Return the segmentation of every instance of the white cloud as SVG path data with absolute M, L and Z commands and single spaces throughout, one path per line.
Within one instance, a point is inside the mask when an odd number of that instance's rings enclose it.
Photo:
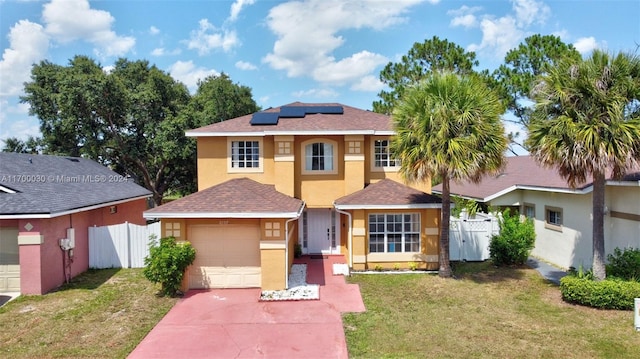
M 149 34 L 154 35 L 156 35 L 160 33 L 160 31 L 157 27 L 153 26 L 152 25 L 149 29 Z
M 249 71 L 252 70 L 257 70 L 257 66 L 249 62 L 242 61 L 238 61 L 235 63 L 235 67 L 241 70 Z
M 326 88 L 322 88 L 320 89 L 313 89 L 297 91 L 292 93 L 292 96 L 301 99 L 307 98 L 312 99 L 318 99 L 339 98 L 339 93 L 332 89 Z
M 512 0 L 512 12 L 501 17 L 496 17 L 489 14 L 480 15 L 479 26 L 482 32 L 482 39 L 480 44 L 475 43 L 468 46 L 467 50 L 489 54 L 497 58 L 503 58 L 506 53 L 517 46 L 525 37 L 529 32 L 529 28 L 535 24 L 544 24 L 551 14 L 550 8 L 541 1 L 531 0 Z M 466 16 L 471 15 L 475 12 L 480 11 L 477 7 L 471 8 L 464 6 L 459 9 L 447 13 L 454 17 L 451 22 L 451 26 L 464 26 L 468 27 L 475 26 L 476 19 L 467 18 Z
M 381 55 L 372 53 L 367 51 L 363 51 L 336 62 L 332 57 L 327 58 L 327 62 L 318 66 L 312 73 L 315 80 L 321 82 L 342 85 L 347 82 L 357 81 L 373 71 L 377 67 L 388 62 L 387 58 Z
M 385 84 L 380 81 L 378 77 L 372 75 L 368 75 L 361 78 L 349 88 L 354 91 L 371 92 L 378 92 L 384 88 Z
M 36 137 L 40 136 L 39 122 L 36 118 L 28 116 L 29 104 L 20 104 L 10 105 L 6 99 L 0 99 L 0 108 L 4 109 L 0 113 L 0 148 L 4 146 L 3 140 L 9 137 L 15 137 L 21 140 L 25 140 L 30 136 Z
M 267 24 L 270 30 L 278 36 L 272 51 L 263 58 L 264 62 L 274 69 L 286 71 L 288 77 L 312 76 L 316 81 L 332 84 L 355 80 L 372 72 L 380 63 L 381 55 L 368 53 L 363 57 L 364 52 L 352 55 L 342 60 L 333 58 L 332 53 L 347 41 L 339 33 L 344 30 L 368 28 L 380 30 L 405 21 L 404 15 L 412 5 L 417 4 L 421 0 L 399 1 L 377 1 L 307 0 L 283 3 L 272 8 L 267 17 Z M 357 76 L 348 75 L 349 71 L 358 72 Z
M 218 29 L 207 20 L 209 19 L 203 19 L 199 21 L 199 28 L 191 32 L 190 39 L 186 41 L 188 48 L 197 50 L 199 55 L 205 55 L 215 49 L 221 49 L 226 52 L 227 52 L 240 44 L 240 42 L 235 31 Z
M 492 19 L 482 19 L 480 26 L 483 36 L 480 44 L 473 44 L 468 47 L 469 51 L 484 51 L 494 53 L 496 57 L 501 58 L 511 49 L 517 46 L 520 41 L 524 38 L 524 33 L 516 24 L 516 20 L 510 16 L 506 16 L 496 20 Z
M 246 6 L 251 5 L 255 3 L 255 0 L 236 0 L 231 6 L 229 21 L 235 21 L 237 18 L 242 9 Z
M 539 24 L 543 24 L 549 16 L 551 12 L 550 8 L 547 5 L 540 1 L 532 0 L 513 0 L 513 8 L 515 12 L 518 27 L 526 27 L 535 23 Z
M 43 17 L 46 33 L 58 42 L 66 43 L 78 40 L 84 40 L 96 46 L 94 52 L 101 56 L 118 56 L 127 53 L 135 44 L 135 37 L 118 36 L 111 28 L 115 19 L 107 11 L 91 9 L 87 0 L 54 0 L 43 6 Z
M 191 61 L 178 61 L 170 66 L 169 71 L 170 75 L 177 80 L 185 84 L 193 94 L 197 89 L 198 81 L 204 79 L 209 76 L 216 76 L 221 74 L 215 70 L 202 67 L 198 67 Z
M 152 50 L 151 55 L 159 57 L 160 56 L 177 55 L 181 53 L 181 50 L 178 48 L 175 49 L 170 51 L 166 51 L 168 50 L 164 48 L 156 48 Z
M 453 18 L 449 24 L 453 27 L 461 26 L 467 28 L 472 28 L 478 26 L 478 21 L 475 13 L 480 11 L 483 9 L 480 7 L 470 7 L 465 5 L 457 9 L 448 11 L 447 14 L 453 17 Z
M 590 53 L 595 49 L 602 48 L 606 48 L 606 44 L 599 44 L 594 37 L 587 37 L 585 38 L 580 38 L 576 40 L 573 44 L 577 51 L 584 55 Z
M 9 47 L 4 50 L 2 56 L 0 63 L 0 96 L 12 96 L 21 94 L 23 89 L 23 83 L 29 80 L 32 65 L 44 59 L 47 53 L 49 45 L 49 37 L 45 34 L 41 25 L 25 20 L 21 20 L 10 29 L 8 36 L 9 42 Z

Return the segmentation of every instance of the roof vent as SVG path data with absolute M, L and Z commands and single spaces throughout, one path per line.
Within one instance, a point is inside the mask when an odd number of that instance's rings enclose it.
M 75 158 L 65 158 L 68 160 L 72 162 L 79 162 L 79 159 Z

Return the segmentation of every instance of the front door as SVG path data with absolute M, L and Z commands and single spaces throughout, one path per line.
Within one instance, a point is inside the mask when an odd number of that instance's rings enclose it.
M 303 252 L 310 254 L 332 254 L 339 253 L 338 247 L 339 241 L 339 214 L 331 209 L 307 209 L 305 213 L 306 219 L 306 223 L 303 222 L 302 230 L 303 244 Z M 304 249 L 304 244 L 306 244 L 306 252 Z

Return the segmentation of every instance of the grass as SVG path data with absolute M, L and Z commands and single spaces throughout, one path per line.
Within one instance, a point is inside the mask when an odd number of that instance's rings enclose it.
M 58 290 L 42 296 L 22 296 L 8 303 L 0 309 L 0 357 L 21 358 L 125 358 L 175 303 L 177 299 L 156 297 L 157 287 L 145 279 L 141 269 L 106 269 L 104 270 L 91 270 L 73 279 L 71 283 L 62 287 Z
M 359 284 L 367 312 L 355 314 L 346 314 L 343 321 L 350 358 L 616 358 L 640 358 L 640 334 L 634 330 L 633 311 L 600 310 L 567 304 L 561 300 L 558 287 L 542 279 L 536 271 L 526 268 L 495 268 L 489 263 L 460 263 L 454 267 L 455 279 L 443 279 L 433 275 L 416 274 L 398 275 L 353 275 L 348 281 Z

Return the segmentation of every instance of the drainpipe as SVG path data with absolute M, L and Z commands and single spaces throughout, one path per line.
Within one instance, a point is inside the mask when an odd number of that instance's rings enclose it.
M 296 217 L 288 219 L 285 223 L 285 289 L 289 289 L 289 283 L 288 279 L 289 269 L 288 263 L 289 241 L 289 229 L 288 224 L 293 221 L 299 219 L 306 205 L 307 204 L 303 201 L 302 205 L 296 216 Z
M 353 268 L 352 257 L 352 217 L 351 213 L 338 209 L 334 203 L 333 205 L 335 209 L 338 213 L 346 215 L 348 218 L 348 225 L 349 223 L 348 232 L 348 256 L 349 268 Z

